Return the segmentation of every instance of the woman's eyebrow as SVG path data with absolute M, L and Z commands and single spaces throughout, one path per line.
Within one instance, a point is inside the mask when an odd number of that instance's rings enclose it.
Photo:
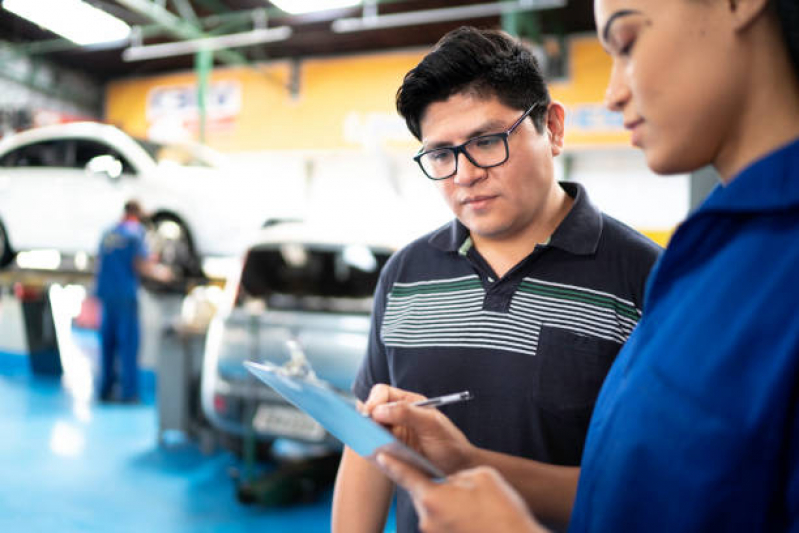
M 609 34 L 611 26 L 616 20 L 622 17 L 638 14 L 640 14 L 640 12 L 636 10 L 621 10 L 612 14 L 604 25 L 602 33 L 602 37 L 603 41 L 607 42 L 609 38 Z

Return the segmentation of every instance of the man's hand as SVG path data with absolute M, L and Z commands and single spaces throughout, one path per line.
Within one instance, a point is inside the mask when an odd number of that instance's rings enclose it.
M 164 284 L 173 282 L 176 278 L 174 273 L 168 266 L 158 263 L 151 259 L 144 260 L 139 258 L 134 265 L 138 273 L 142 276 Z
M 426 398 L 424 396 L 381 384 L 373 387 L 367 400 L 361 407 L 362 412 L 371 416 L 375 421 L 388 427 L 397 438 L 424 456 L 447 474 L 472 466 L 476 449 L 450 420 L 435 408 L 416 407 L 409 404 Z
M 546 531 L 531 515 L 521 498 L 493 468 L 481 467 L 459 472 L 440 482 L 432 481 L 418 470 L 387 454 L 382 453 L 377 456 L 377 462 L 391 479 L 410 493 L 418 516 L 420 529 L 426 533 L 462 533 L 477 532 L 542 533 Z

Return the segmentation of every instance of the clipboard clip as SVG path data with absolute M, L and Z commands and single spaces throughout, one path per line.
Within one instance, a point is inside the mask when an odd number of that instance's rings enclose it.
M 283 364 L 281 369 L 284 374 L 290 377 L 294 377 L 316 382 L 320 382 L 314 371 L 304 352 L 303 348 L 297 340 L 292 338 L 286 341 L 285 344 L 289 351 L 290 359 Z

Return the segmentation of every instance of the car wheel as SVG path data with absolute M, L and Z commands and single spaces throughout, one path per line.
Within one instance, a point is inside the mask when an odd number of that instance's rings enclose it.
M 151 252 L 159 263 L 170 268 L 175 276 L 175 281 L 168 286 L 159 288 L 180 288 L 185 286 L 187 279 L 201 276 L 201 271 L 198 259 L 195 252 L 191 236 L 185 225 L 176 217 L 169 215 L 157 215 L 150 222 L 148 226 L 147 239 Z
M 14 255 L 11 249 L 7 234 L 5 228 L 0 221 L 0 267 L 3 267 L 9 264 L 13 258 Z

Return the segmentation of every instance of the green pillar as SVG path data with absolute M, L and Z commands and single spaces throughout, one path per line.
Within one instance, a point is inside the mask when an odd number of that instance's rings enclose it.
M 198 51 L 195 57 L 195 69 L 197 77 L 197 90 L 198 122 L 199 142 L 204 144 L 206 140 L 206 102 L 208 91 L 209 78 L 213 63 L 213 53 L 211 50 L 203 49 Z
M 541 27 L 539 17 L 537 13 L 533 11 L 527 11 L 523 12 L 517 11 L 508 11 L 501 14 L 501 23 L 503 31 L 520 38 L 525 38 L 533 42 L 541 42 Z

